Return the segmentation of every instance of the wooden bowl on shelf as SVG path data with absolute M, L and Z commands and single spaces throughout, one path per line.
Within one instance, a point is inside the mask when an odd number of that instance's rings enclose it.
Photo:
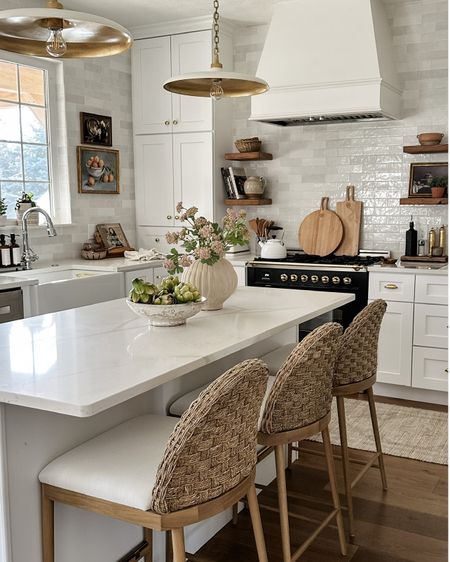
M 427 146 L 439 145 L 445 135 L 442 133 L 422 133 L 418 135 L 417 136 L 418 140 L 420 144 L 420 145 Z

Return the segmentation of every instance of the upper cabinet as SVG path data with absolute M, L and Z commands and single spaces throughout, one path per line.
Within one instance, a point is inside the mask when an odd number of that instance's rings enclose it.
M 208 131 L 213 129 L 213 120 L 212 99 L 202 98 L 172 94 L 162 88 L 162 84 L 172 76 L 204 70 L 208 70 L 211 58 L 212 41 L 211 30 L 137 40 L 134 44 L 132 58 L 134 135 L 162 133 Z

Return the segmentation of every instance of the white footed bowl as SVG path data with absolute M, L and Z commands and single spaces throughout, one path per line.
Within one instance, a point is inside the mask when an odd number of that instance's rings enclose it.
M 181 304 L 163 305 L 158 305 L 139 303 L 135 303 L 127 298 L 126 301 L 131 310 L 136 314 L 147 318 L 151 326 L 168 327 L 182 325 L 186 323 L 186 319 L 195 315 L 201 310 L 202 306 L 206 301 L 206 297 L 201 297 L 200 301 Z

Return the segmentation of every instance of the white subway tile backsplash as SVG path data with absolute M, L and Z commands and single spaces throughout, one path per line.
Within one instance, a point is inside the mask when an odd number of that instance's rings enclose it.
M 263 149 L 274 154 L 274 160 L 263 165 L 255 164 L 245 166 L 248 175 L 265 175 L 268 180 L 267 196 L 273 199 L 272 207 L 247 208 L 249 217 L 272 218 L 285 227 L 285 239 L 289 248 L 298 246 L 297 235 L 299 223 L 310 212 L 318 208 L 321 196 L 329 195 L 331 208 L 345 195 L 345 184 L 355 182 L 357 198 L 364 202 L 364 213 L 361 246 L 366 248 L 389 249 L 396 257 L 404 252 L 404 237 L 411 213 L 415 218 L 417 227 L 423 234 L 429 227 L 447 223 L 447 207 L 425 206 L 399 206 L 399 198 L 407 196 L 410 162 L 447 161 L 447 154 L 429 155 L 409 155 L 403 153 L 403 145 L 418 144 L 416 136 L 419 132 L 438 131 L 446 133 L 448 116 L 447 105 L 448 98 L 447 77 L 448 72 L 446 23 L 447 19 L 447 3 L 443 0 L 383 0 L 392 26 L 395 61 L 403 90 L 403 119 L 396 121 L 282 128 L 273 125 L 246 121 L 251 109 L 248 100 L 234 100 L 233 138 L 259 136 L 263 141 Z M 268 26 L 242 28 L 235 38 L 235 69 L 244 72 L 255 72 Z

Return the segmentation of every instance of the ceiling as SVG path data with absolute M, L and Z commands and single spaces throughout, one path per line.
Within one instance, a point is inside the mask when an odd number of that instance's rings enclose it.
M 213 0 L 95 0 L 60 0 L 66 9 L 91 13 L 114 20 L 126 27 L 130 27 L 193 17 L 212 15 L 213 5 Z M 278 0 L 220 0 L 220 15 L 224 18 L 245 24 L 257 24 L 268 23 L 271 17 L 272 5 Z M 0 0 L 0 9 L 27 7 L 45 7 L 45 0 Z

